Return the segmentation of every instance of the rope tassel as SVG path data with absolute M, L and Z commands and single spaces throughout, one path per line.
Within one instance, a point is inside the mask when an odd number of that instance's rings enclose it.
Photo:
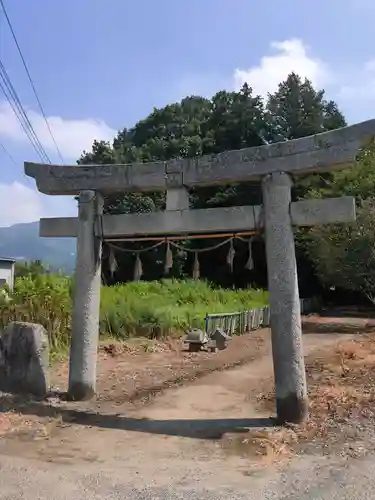
M 248 259 L 245 266 L 245 269 L 251 270 L 254 269 L 254 265 L 252 251 L 252 238 L 250 238 L 250 240 L 248 242 Z
M 235 250 L 233 241 L 233 237 L 230 241 L 230 246 L 227 257 L 227 262 L 231 270 L 232 273 L 233 271 L 233 267 L 235 254 Z
M 165 266 L 164 271 L 165 269 L 165 274 L 168 274 L 169 270 L 172 268 L 173 264 L 173 255 L 172 251 L 170 247 L 170 243 L 171 242 L 167 241 L 167 245 L 165 262 Z
M 195 252 L 194 262 L 193 269 L 193 278 L 194 280 L 198 280 L 200 276 L 200 267 L 198 255 L 198 252 Z
M 118 265 L 112 247 L 110 248 L 109 259 L 109 269 L 112 279 L 118 267 Z
M 141 278 L 143 274 L 143 270 L 142 263 L 139 253 L 137 253 L 136 256 L 135 264 L 134 269 L 134 281 L 139 281 Z

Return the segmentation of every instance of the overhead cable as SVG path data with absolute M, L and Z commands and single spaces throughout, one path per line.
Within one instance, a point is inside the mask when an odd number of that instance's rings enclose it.
M 42 105 L 39 97 L 34 83 L 29 70 L 24 56 L 12 25 L 11 21 L 9 17 L 3 0 L 0 0 L 0 3 L 10 30 L 14 41 L 20 56 L 25 70 L 29 81 L 38 104 L 40 110 L 50 135 L 55 146 L 62 163 L 65 164 L 64 159 L 54 136 Z
M 6 148 L 3 143 L 0 142 L 0 147 L 5 153 L 9 158 L 14 165 L 16 165 L 16 161 L 15 160 L 11 154 Z
M 36 133 L 26 113 L 14 87 L 8 75 L 2 62 L 0 60 L 0 88 L 22 127 L 35 151 L 36 151 L 42 162 L 52 163 L 49 158 L 38 138 Z

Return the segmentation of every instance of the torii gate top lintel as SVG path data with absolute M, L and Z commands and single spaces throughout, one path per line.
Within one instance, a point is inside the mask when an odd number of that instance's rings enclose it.
M 51 195 L 75 195 L 84 190 L 94 190 L 102 192 L 132 192 L 163 191 L 175 187 L 193 187 L 255 181 L 268 174 L 280 171 L 296 175 L 301 175 L 311 172 L 322 172 L 337 168 L 344 168 L 352 165 L 358 151 L 375 137 L 375 118 L 354 125 L 298 139 L 199 157 L 178 159 L 164 162 L 138 163 L 123 165 L 97 165 L 73 166 L 48 165 L 26 162 L 24 166 L 26 175 L 35 178 L 37 186 L 40 192 Z

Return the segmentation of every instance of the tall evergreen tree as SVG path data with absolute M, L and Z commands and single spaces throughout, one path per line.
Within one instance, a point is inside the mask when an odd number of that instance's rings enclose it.
M 265 143 L 293 139 L 344 126 L 346 121 L 335 103 L 325 99 L 324 90 L 316 90 L 308 79 L 303 80 L 292 72 L 279 86 L 276 92 L 264 99 L 254 94 L 250 86 L 245 84 L 239 92 L 219 91 L 211 99 L 195 96 L 187 97 L 180 102 L 156 109 L 146 118 L 140 121 L 132 128 L 120 131 L 111 144 L 95 141 L 90 152 L 83 152 L 78 164 L 98 164 L 160 161 L 218 153 L 227 150 L 258 146 Z M 193 207 L 200 208 L 217 206 L 252 205 L 261 203 L 261 191 L 258 183 L 198 189 L 191 192 L 191 203 Z M 246 248 L 239 246 L 233 276 L 229 273 L 225 261 L 225 247 L 202 257 L 201 276 L 228 285 L 234 282 L 243 285 L 255 275 L 243 273 L 243 265 L 246 260 Z M 141 194 L 133 193 L 111 196 L 106 201 L 105 210 L 110 213 L 146 212 L 165 208 L 165 193 L 153 193 Z M 146 257 L 145 278 L 149 279 L 161 277 L 163 273 L 163 248 Z M 120 259 L 120 269 L 115 278 L 120 280 L 132 279 L 132 257 L 125 253 Z M 303 195 L 307 186 L 315 182 L 319 185 L 321 179 L 310 176 L 297 185 L 297 196 Z M 264 260 L 262 247 L 258 247 L 261 272 L 264 279 Z M 178 265 L 171 272 L 178 274 L 184 271 L 184 266 Z M 208 244 L 204 241 L 195 242 L 194 246 Z

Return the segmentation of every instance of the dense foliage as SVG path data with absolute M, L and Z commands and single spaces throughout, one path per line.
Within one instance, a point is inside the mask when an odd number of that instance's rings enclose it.
M 140 121 L 132 129 L 125 129 L 118 133 L 112 144 L 96 141 L 90 152 L 85 152 L 79 160 L 80 164 L 100 164 L 141 162 L 194 156 L 259 145 L 270 142 L 292 139 L 336 128 L 345 125 L 345 119 L 334 102 L 325 100 L 324 90 L 316 90 L 308 80 L 303 80 L 293 73 L 265 100 L 254 94 L 247 84 L 238 92 L 220 91 L 210 99 L 194 96 L 187 97 L 180 102 L 155 110 L 145 119 Z M 261 240 L 254 244 L 255 269 L 251 271 L 243 269 L 247 259 L 247 245 L 238 244 L 233 274 L 226 264 L 227 247 L 203 254 L 201 260 L 201 276 L 224 286 L 244 287 L 251 283 L 262 287 L 266 286 L 266 272 L 263 244 Z M 208 188 L 191 192 L 191 206 L 200 208 L 207 207 L 259 204 L 262 200 L 259 183 L 217 188 Z M 163 193 L 150 194 L 129 194 L 109 197 L 106 201 L 106 212 L 113 213 L 144 212 L 163 209 L 165 201 Z M 165 248 L 161 247 L 156 250 L 142 255 L 145 280 L 160 279 L 164 274 Z M 135 256 L 119 252 L 115 255 L 119 266 L 114 278 L 114 282 L 132 280 Z M 175 263 L 169 275 L 177 277 L 191 275 L 192 263 L 188 255 L 174 258 Z M 296 195 L 303 195 L 310 184 L 309 180 L 302 180 L 296 187 Z M 186 243 L 190 248 L 210 245 L 214 242 L 198 240 Z M 108 270 L 108 265 L 105 260 L 104 270 L 107 283 L 113 282 Z M 304 276 L 307 268 L 302 257 L 298 260 Z
M 306 195 L 313 198 L 332 197 L 346 195 L 355 196 L 357 205 L 357 219 L 355 223 L 344 225 L 334 225 L 322 227 L 315 227 L 300 235 L 300 240 L 314 264 L 319 278 L 325 285 L 355 292 L 365 297 L 375 304 L 375 161 L 375 148 L 374 145 L 361 153 L 354 168 L 334 173 L 330 181 L 326 182 L 324 187 L 318 189 L 312 185 Z
M 202 281 L 198 282 L 171 280 L 165 280 L 160 282 L 145 282 L 122 284 L 110 287 L 102 287 L 100 319 L 100 334 L 124 339 L 132 336 L 157 337 L 179 334 L 189 326 L 203 327 L 206 313 L 241 311 L 254 307 L 260 307 L 267 304 L 268 296 L 266 292 L 253 290 L 246 290 L 238 292 L 214 288 Z M 71 331 L 72 295 L 72 278 L 61 275 L 47 274 L 40 274 L 36 276 L 26 275 L 16 279 L 14 291 L 7 300 L 0 300 L 0 330 L 12 320 L 36 322 L 42 324 L 47 330 L 53 352 L 58 351 L 68 345 Z
M 47 274 L 49 271 L 48 267 L 44 265 L 42 261 L 38 260 L 33 261 L 19 261 L 15 263 L 15 277 L 23 277 L 28 276 L 34 278 L 44 274 Z

